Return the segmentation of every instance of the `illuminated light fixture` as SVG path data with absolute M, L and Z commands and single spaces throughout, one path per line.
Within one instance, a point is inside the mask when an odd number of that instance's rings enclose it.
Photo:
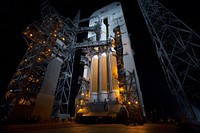
M 29 76 L 28 81 L 32 81 L 32 77 L 30 77 Z
M 62 37 L 62 40 L 65 41 L 65 39 L 66 38 Z
M 33 35 L 34 34 L 30 34 L 28 35 L 32 37 Z
M 120 88 L 121 93 L 123 91 L 125 90 L 122 88 Z

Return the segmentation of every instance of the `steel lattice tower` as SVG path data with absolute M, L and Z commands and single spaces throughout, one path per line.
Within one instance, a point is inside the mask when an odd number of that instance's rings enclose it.
M 58 13 L 47 1 L 41 5 L 41 14 L 42 20 L 41 22 L 35 21 L 26 28 L 23 32 L 28 45 L 28 49 L 20 64 L 7 89 L 4 105 L 8 107 L 7 114 L 12 120 L 18 119 L 22 119 L 26 115 L 27 117 L 39 114 L 43 116 L 42 120 L 44 121 L 48 120 L 51 115 L 54 117 L 59 117 L 59 115 L 68 115 L 68 109 L 73 69 L 73 65 L 75 53 L 75 45 L 77 38 L 75 30 L 76 28 L 75 24 L 69 18 L 65 18 Z
M 171 89 L 171 93 L 173 94 L 175 102 L 177 103 L 178 113 L 182 115 L 180 117 L 184 120 L 190 121 L 192 123 L 200 123 L 200 98 L 199 100 L 200 94 L 199 92 L 200 88 L 200 53 L 200 36 L 198 35 L 185 24 L 180 20 L 171 12 L 160 3 L 156 0 L 138 0 L 138 3 L 146 23 L 151 36 L 152 40 L 155 45 L 157 53 L 159 59 L 165 74 L 169 88 Z
M 17 121 L 21 119 L 39 119 L 37 113 L 40 117 L 43 122 L 50 120 L 50 116 L 53 118 L 60 118 L 60 119 L 69 117 L 69 103 L 71 88 L 72 81 L 73 67 L 75 55 L 75 51 L 78 49 L 97 47 L 110 46 L 111 44 L 111 39 L 109 38 L 105 40 L 86 40 L 83 42 L 77 43 L 77 34 L 84 32 L 93 31 L 97 34 L 100 34 L 101 30 L 100 26 L 100 22 L 93 26 L 87 27 L 79 27 L 79 23 L 88 21 L 92 18 L 87 18 L 79 21 L 80 12 L 78 12 L 76 17 L 75 17 L 74 21 L 61 15 L 52 7 L 48 1 L 45 1 L 41 6 L 41 22 L 35 21 L 26 28 L 23 32 L 28 48 L 13 77 L 6 91 L 5 97 L 1 98 L 1 119 L 11 119 L 11 121 Z M 29 118 L 33 116 L 35 118 Z

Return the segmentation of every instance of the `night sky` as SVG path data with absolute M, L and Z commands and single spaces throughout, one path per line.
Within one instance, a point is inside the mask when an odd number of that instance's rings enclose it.
M 133 1 L 129 0 L 117 0 L 121 2 L 124 13 L 128 31 L 130 34 L 131 41 L 135 54 L 135 60 L 142 93 L 145 107 L 147 114 L 156 109 L 156 110 L 160 111 L 162 108 L 164 111 L 164 115 L 167 116 L 174 112 L 173 106 L 169 106 L 173 103 L 172 98 L 164 77 L 164 74 L 159 63 L 157 56 L 155 52 L 155 48 L 152 42 L 149 34 L 147 30 L 147 27 L 136 0 Z M 8 0 L 0 5 L 1 21 L 0 29 L 1 35 L 0 37 L 1 41 L 1 51 L 0 56 L 1 60 L 0 79 L 0 94 L 2 94 L 2 90 L 5 90 L 16 70 L 18 65 L 26 51 L 27 47 L 25 40 L 23 38 L 22 31 L 31 23 L 35 20 L 39 20 L 40 16 L 40 6 L 43 1 L 35 0 Z M 85 1 L 81 0 L 50 0 L 51 5 L 55 7 L 60 14 L 66 17 L 73 19 L 79 9 L 81 9 L 81 18 L 86 18 L 90 16 L 94 11 L 99 9 L 115 1 L 113 0 L 89 0 Z M 188 1 L 184 0 L 168 0 L 157 0 L 160 2 L 167 8 L 172 12 L 181 20 L 198 34 L 200 34 L 200 25 L 199 14 L 200 10 L 199 5 L 197 0 L 192 0 Z

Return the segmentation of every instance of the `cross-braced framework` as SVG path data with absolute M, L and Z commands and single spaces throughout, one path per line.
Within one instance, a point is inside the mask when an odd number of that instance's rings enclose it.
M 126 93 L 127 100 L 132 102 L 134 107 L 139 108 L 140 108 L 140 109 L 143 113 L 145 117 L 145 115 L 144 107 L 143 103 L 141 103 L 143 100 L 142 95 L 139 89 L 139 87 L 137 83 L 138 82 L 137 80 L 137 76 L 136 78 L 134 70 L 131 72 L 128 71 L 129 74 L 126 77 L 126 86 L 127 86 L 126 90 L 125 94 Z
M 43 84 L 48 65 L 53 59 L 57 58 L 62 62 L 60 75 L 59 75 L 57 87 L 55 91 L 55 98 L 54 105 L 52 111 L 53 116 L 57 113 L 63 114 L 67 114 L 68 106 L 70 95 L 70 90 L 71 86 L 73 69 L 73 65 L 75 53 L 75 49 L 74 45 L 76 41 L 75 24 L 74 26 L 70 19 L 62 17 L 61 15 L 57 13 L 55 9 L 46 2 L 41 5 L 42 22 L 35 21 L 26 28 L 23 33 L 29 47 L 26 53 L 17 69 L 15 74 L 7 89 L 7 96 L 5 100 L 7 106 L 12 104 L 13 108 L 9 107 L 8 113 L 11 112 L 13 113 L 7 115 L 12 119 L 16 119 L 13 117 L 23 115 L 23 113 L 18 112 L 19 108 L 25 108 L 24 112 L 26 112 L 25 115 L 31 115 L 32 111 L 37 99 L 39 92 L 42 92 L 41 88 Z
M 199 106 L 200 96 L 199 89 L 200 91 L 200 53 L 200 36 L 198 35 L 179 19 L 171 12 L 167 9 L 160 3 L 156 0 L 137 0 L 146 23 L 152 39 L 156 47 L 158 57 L 160 61 L 166 77 L 167 81 L 178 107 L 179 113 L 183 115 L 181 116 L 184 120 L 188 120 L 195 123 L 200 121 L 200 110 Z
M 62 62 L 59 78 L 57 83 L 57 87 L 54 96 L 55 96 L 54 105 L 52 109 L 52 117 L 58 117 L 60 114 L 69 115 L 68 113 L 70 94 L 72 80 L 73 68 L 74 59 L 75 55 L 75 46 L 74 46 L 77 40 L 76 33 L 75 31 L 76 27 L 72 21 L 68 18 L 66 18 L 60 15 L 47 1 L 41 5 L 41 9 L 42 21 L 41 27 L 49 34 L 49 37 L 54 36 L 53 40 L 54 44 L 56 42 L 62 45 L 57 45 L 55 51 L 57 51 L 57 54 L 53 56 L 61 58 Z
M 73 68 L 75 52 L 77 49 L 81 49 L 91 47 L 98 47 L 108 45 L 110 44 L 110 40 L 96 41 L 91 41 L 87 40 L 83 42 L 77 42 L 77 34 L 90 31 L 101 32 L 99 31 L 98 30 L 100 25 L 98 24 L 92 27 L 79 27 L 79 23 L 84 22 L 90 20 L 90 18 L 80 20 L 79 15 L 80 17 L 80 12 L 78 12 L 73 22 L 68 18 L 61 16 L 48 2 L 43 4 L 41 7 L 41 11 L 43 22 L 46 22 L 43 26 L 47 31 L 57 37 L 58 36 L 62 42 L 62 47 L 60 47 L 58 56 L 62 57 L 63 63 L 61 69 L 60 75 L 58 80 L 57 87 L 55 94 L 55 98 L 54 105 L 52 111 L 52 116 L 55 117 L 59 117 L 60 114 L 67 115 L 68 118 L 69 116 L 69 104 L 71 88 L 72 80 Z M 50 23 L 55 23 L 57 27 L 58 26 L 61 26 L 57 29 L 53 29 L 54 34 L 48 30 L 49 25 L 51 27 Z M 55 21 L 58 20 L 58 23 Z
M 101 68 L 97 72 L 99 79 L 97 84 L 93 83 L 93 88 L 100 88 L 105 91 L 97 95 L 103 94 L 105 99 L 101 98 L 103 104 L 107 103 L 107 97 L 110 101 L 109 102 L 117 108 L 123 104 L 131 107 L 133 102 L 143 104 L 138 80 L 134 62 L 132 55 L 131 49 L 126 27 L 125 20 L 124 20 L 120 3 L 116 2 L 109 6 L 113 16 L 117 15 L 117 23 L 111 19 L 108 23 L 108 18 L 100 18 L 98 14 L 92 16 L 92 17 L 80 20 L 80 11 L 78 13 L 73 21 L 61 15 L 46 1 L 41 6 L 41 22 L 35 21 L 26 28 L 23 32 L 26 41 L 28 45 L 28 49 L 7 89 L 7 93 L 2 103 L 3 110 L 1 118 L 5 119 L 8 117 L 14 120 L 19 119 L 23 121 L 25 120 L 21 117 L 28 116 L 27 119 L 37 119 L 32 117 L 32 115 L 41 117 L 38 119 L 44 122 L 50 120 L 50 117 L 64 119 L 70 116 L 69 112 L 69 102 L 71 99 L 70 95 L 72 86 L 73 65 L 74 63 L 75 51 L 80 48 L 85 55 L 82 54 L 81 61 L 88 69 L 88 73 L 96 68 L 91 64 L 91 60 L 93 60 L 93 64 L 99 57 L 99 65 L 95 66 Z M 90 74 L 86 80 L 84 76 L 81 80 L 81 87 L 77 97 L 82 103 L 82 96 L 88 92 L 88 88 L 91 84 Z M 81 42 L 77 42 L 77 35 L 84 32 L 88 34 L 88 38 Z M 87 21 L 91 21 L 92 18 L 96 22 L 86 27 L 79 27 L 79 23 Z M 126 71 L 124 68 L 124 64 L 128 67 L 127 71 L 133 71 L 126 75 Z M 108 24 L 113 27 L 108 33 Z M 112 10 L 114 4 L 116 9 L 116 11 Z M 107 29 L 102 27 L 107 23 Z M 121 14 L 116 14 L 113 12 L 121 12 Z M 110 38 L 109 34 L 113 34 Z M 101 83 L 101 87 L 97 85 Z M 120 97 L 123 93 L 123 98 Z M 91 97 L 88 95 L 84 95 L 84 96 Z M 107 109 L 104 106 L 103 109 Z M 89 35 L 90 32 L 92 36 Z

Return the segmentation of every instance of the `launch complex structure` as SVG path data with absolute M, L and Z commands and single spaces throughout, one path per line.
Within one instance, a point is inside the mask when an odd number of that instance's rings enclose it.
M 23 32 L 28 48 L 13 77 L 6 91 L 5 96 L 1 100 L 1 107 L 0 114 L 1 120 L 17 121 L 21 121 L 33 119 L 36 121 L 45 122 L 55 118 L 65 119 L 70 117 L 69 108 L 72 100 L 75 104 L 75 117 L 77 122 L 84 122 L 91 121 L 96 122 L 100 119 L 105 119 L 105 121 L 112 121 L 127 123 L 131 121 L 136 122 L 136 117 L 138 123 L 142 124 L 141 118 L 146 115 L 144 109 L 144 105 L 135 63 L 134 56 L 121 4 L 120 2 L 114 2 L 96 11 L 88 18 L 80 19 L 80 13 L 79 11 L 73 21 L 69 18 L 63 17 L 46 1 L 41 6 L 41 14 L 42 22 L 35 21 L 26 28 Z M 163 69 L 168 86 L 173 96 L 178 114 L 181 120 L 194 124 L 200 125 L 200 78 L 200 36 L 197 34 L 160 3 L 156 0 L 137 0 L 157 53 L 160 62 Z M 82 50 L 80 63 L 84 66 L 82 76 L 79 77 L 80 88 L 72 89 L 72 76 L 74 72 L 74 66 L 75 54 L 77 50 Z M 82 33 L 87 34 L 81 43 L 78 38 Z M 79 25 L 88 21 L 88 26 L 82 27 Z M 76 97 L 72 97 L 73 92 L 77 92 Z
M 6 95 L 2 101 L 4 109 L 1 118 L 13 121 L 19 121 L 28 117 L 43 122 L 49 121 L 53 118 L 65 119 L 70 117 L 69 111 L 70 100 L 75 100 L 75 117 L 79 123 L 87 118 L 95 120 L 101 117 L 107 119 L 115 120 L 124 118 L 125 122 L 130 115 L 145 116 L 145 113 L 139 81 L 134 60 L 134 53 L 132 49 L 122 9 L 120 2 L 114 2 L 96 11 L 88 18 L 80 19 L 80 13 L 79 11 L 73 21 L 61 15 L 47 2 L 41 5 L 42 22 L 35 21 L 26 28 L 23 32 L 28 45 L 28 48 L 13 77 L 7 89 Z M 78 49 L 82 51 L 80 63 L 84 64 L 83 75 L 79 79 L 80 87 L 76 98 L 72 99 L 70 95 L 73 91 L 71 88 L 75 54 Z M 86 33 L 87 35 L 83 42 L 78 42 L 77 36 L 82 33 Z M 80 23 L 88 21 L 89 26 L 85 27 L 79 27 Z

